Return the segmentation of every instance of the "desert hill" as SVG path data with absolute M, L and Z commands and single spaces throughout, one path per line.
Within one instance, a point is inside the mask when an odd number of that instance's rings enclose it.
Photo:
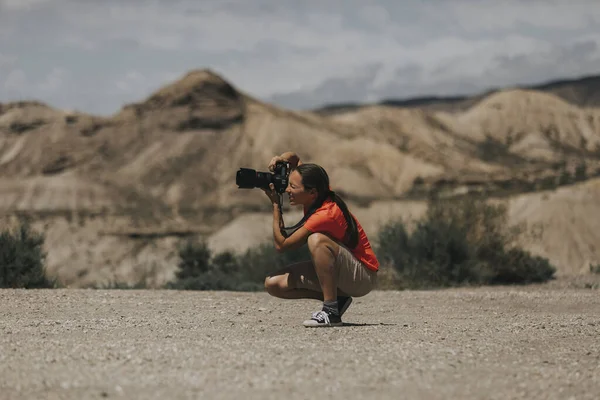
M 595 175 L 599 170 L 600 112 L 595 108 L 579 108 L 551 94 L 513 88 L 491 94 L 464 111 L 455 113 L 388 106 L 372 106 L 330 115 L 281 109 L 253 98 L 210 70 L 196 70 L 167 85 L 139 103 L 130 104 L 109 118 L 59 110 L 37 102 L 0 104 L 0 210 L 7 222 L 27 215 L 47 234 L 49 272 L 57 273 L 67 284 L 84 285 L 114 279 L 133 279 L 143 273 L 165 276 L 173 272 L 174 246 L 181 237 L 197 235 L 208 237 L 216 247 L 235 232 L 249 232 L 256 223 L 262 226 L 266 200 L 260 190 L 237 190 L 234 174 L 240 166 L 264 171 L 271 156 L 292 149 L 300 154 L 304 162 L 319 162 L 329 172 L 333 187 L 372 222 L 386 212 L 372 206 L 384 203 L 395 209 L 413 203 L 418 209 L 431 190 L 447 195 L 472 190 L 484 190 L 492 194 L 520 193 L 585 180 Z M 234 241 L 236 247 L 244 248 L 243 240 Z
M 506 90 L 510 88 L 493 88 L 482 93 L 470 96 L 427 96 L 402 99 L 385 99 L 374 104 L 343 103 L 339 104 L 329 104 L 314 110 L 316 114 L 327 115 L 354 110 L 375 105 L 389 106 L 403 108 L 417 108 L 432 111 L 443 111 L 450 112 L 465 111 L 483 99 L 499 91 Z M 600 107 L 600 76 L 594 75 L 575 79 L 569 79 L 557 80 L 535 85 L 518 85 L 511 88 L 552 94 L 574 105 L 581 107 Z

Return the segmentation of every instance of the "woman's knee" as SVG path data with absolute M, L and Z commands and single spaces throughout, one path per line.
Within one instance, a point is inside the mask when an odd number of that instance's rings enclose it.
M 287 281 L 287 277 L 280 275 L 274 276 L 269 276 L 265 278 L 264 285 L 266 291 L 271 295 L 276 296 L 280 293 L 288 289 Z

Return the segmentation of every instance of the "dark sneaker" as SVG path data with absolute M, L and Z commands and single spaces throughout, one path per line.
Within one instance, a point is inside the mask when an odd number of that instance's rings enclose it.
M 338 304 L 338 308 L 340 317 L 343 316 L 343 315 L 352 302 L 352 297 L 343 297 L 341 296 L 337 298 Z
M 312 319 L 304 321 L 303 325 L 306 327 L 325 327 L 342 326 L 343 324 L 339 315 L 330 314 L 325 311 L 321 310 L 312 314 Z

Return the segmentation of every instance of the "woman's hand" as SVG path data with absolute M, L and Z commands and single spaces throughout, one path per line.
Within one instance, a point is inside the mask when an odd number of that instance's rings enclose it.
M 275 191 L 274 184 L 272 183 L 269 185 L 270 189 L 262 189 L 270 200 L 273 205 L 280 205 L 280 201 L 281 201 L 279 194 Z
M 276 164 L 279 162 L 285 162 L 289 161 L 280 156 L 274 156 L 269 163 L 268 168 L 271 172 L 274 172 Z
M 274 172 L 275 166 L 277 162 L 289 162 L 291 168 L 295 168 L 301 164 L 299 157 L 296 153 L 292 152 L 286 152 L 279 156 L 274 156 L 269 163 L 268 168 L 271 172 Z

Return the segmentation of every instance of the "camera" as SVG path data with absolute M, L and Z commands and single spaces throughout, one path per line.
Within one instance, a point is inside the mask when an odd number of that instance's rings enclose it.
M 236 183 L 238 188 L 249 189 L 256 188 L 267 189 L 268 191 L 270 183 L 274 184 L 275 191 L 280 194 L 284 193 L 288 185 L 288 180 L 290 169 L 288 162 L 277 162 L 273 173 L 269 172 L 262 172 L 247 168 L 241 168 L 237 171 L 236 178 Z

